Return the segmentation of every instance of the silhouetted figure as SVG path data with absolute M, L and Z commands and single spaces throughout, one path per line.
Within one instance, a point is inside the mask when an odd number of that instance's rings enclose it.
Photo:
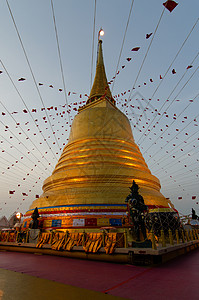
M 192 219 L 195 220 L 199 220 L 199 218 L 196 214 L 195 210 L 192 208 Z
M 125 201 L 126 203 L 127 201 L 128 205 L 129 220 L 134 226 L 135 232 L 137 237 L 137 241 L 140 241 L 140 228 L 144 238 L 145 239 L 147 238 L 146 233 L 146 231 L 145 220 L 148 209 L 148 206 L 144 204 L 144 200 L 142 196 L 139 194 L 138 190 L 139 188 L 137 184 L 136 184 L 134 180 L 133 183 L 131 187 L 130 188 L 131 192 L 127 197 Z
M 37 206 L 34 210 L 34 213 L 33 211 L 31 218 L 33 219 L 30 221 L 29 228 L 34 229 L 38 229 L 38 221 L 39 215 Z

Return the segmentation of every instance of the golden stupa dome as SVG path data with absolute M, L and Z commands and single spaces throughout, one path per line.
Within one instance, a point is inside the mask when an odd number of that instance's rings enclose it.
M 151 211 L 166 211 L 170 212 L 174 211 L 170 201 L 163 196 L 160 192 L 160 183 L 158 179 L 152 175 L 139 149 L 134 140 L 129 120 L 116 106 L 107 82 L 102 51 L 102 41 L 99 41 L 98 56 L 95 78 L 87 104 L 80 108 L 73 121 L 68 143 L 65 147 L 57 164 L 51 176 L 44 181 L 43 188 L 43 193 L 40 198 L 34 201 L 26 215 L 28 219 L 35 207 L 38 207 L 40 213 L 44 220 L 44 227 L 60 227 L 69 228 L 77 226 L 90 226 L 99 227 L 103 225 L 113 224 L 122 225 L 121 219 L 126 215 L 126 208 L 125 199 L 129 192 L 129 188 L 134 180 L 139 186 L 141 195 Z

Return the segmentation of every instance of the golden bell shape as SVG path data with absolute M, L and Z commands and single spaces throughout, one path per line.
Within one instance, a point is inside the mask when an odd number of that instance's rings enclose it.
M 43 193 L 40 198 L 34 201 L 26 215 L 27 222 L 35 207 L 38 207 L 40 214 L 44 221 L 44 228 L 52 227 L 71 228 L 97 228 L 105 226 L 123 226 L 127 211 L 125 200 L 133 180 L 139 185 L 139 192 L 143 197 L 145 202 L 151 212 L 158 211 L 169 212 L 173 212 L 174 209 L 170 202 L 160 192 L 160 184 L 158 179 L 152 175 L 139 149 L 134 140 L 129 120 L 116 106 L 107 82 L 102 52 L 102 41 L 99 41 L 98 58 L 96 70 L 96 74 L 89 98 L 85 106 L 79 109 L 78 113 L 75 117 L 72 125 L 68 144 L 64 148 L 60 158 L 51 176 L 44 181 L 43 188 Z

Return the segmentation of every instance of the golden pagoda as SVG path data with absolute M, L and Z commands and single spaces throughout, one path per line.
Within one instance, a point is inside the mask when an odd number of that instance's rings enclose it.
M 30 207 L 25 216 L 24 223 L 24 227 L 27 228 L 33 212 L 37 206 L 40 216 L 43 221 L 43 228 L 54 228 L 69 229 L 84 228 L 86 231 L 89 228 L 100 228 L 104 226 L 116 226 L 120 228 L 128 225 L 127 214 L 127 206 L 125 199 L 129 192 L 129 188 L 134 180 L 139 186 L 141 194 L 151 214 L 158 213 L 171 215 L 176 214 L 175 210 L 169 199 L 165 198 L 160 191 L 161 186 L 159 181 L 150 171 L 139 149 L 134 140 L 129 120 L 116 106 L 107 82 L 103 59 L 102 46 L 102 40 L 98 41 L 98 55 L 95 79 L 87 102 L 83 107 L 79 108 L 78 113 L 75 117 L 72 125 L 68 143 L 64 148 L 60 158 L 51 176 L 44 181 L 43 188 L 43 193 L 40 198 L 35 200 Z

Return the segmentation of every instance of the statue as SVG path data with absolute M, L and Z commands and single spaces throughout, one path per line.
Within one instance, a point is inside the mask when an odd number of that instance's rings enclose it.
M 130 224 L 134 225 L 134 229 L 136 234 L 137 240 L 138 241 L 140 241 L 140 228 L 142 233 L 145 240 L 147 239 L 146 231 L 145 220 L 148 210 L 148 206 L 144 204 L 144 200 L 143 197 L 139 194 L 138 190 L 139 188 L 133 179 L 133 183 L 130 188 L 131 192 L 127 197 L 125 201 L 126 202 L 127 202 L 129 218 Z
M 39 214 L 37 206 L 34 210 L 34 213 L 33 211 L 31 218 L 33 219 L 30 221 L 29 228 L 34 229 L 38 229 L 38 222 Z
M 196 212 L 192 207 L 192 220 L 199 220 L 199 218 L 196 214 Z

